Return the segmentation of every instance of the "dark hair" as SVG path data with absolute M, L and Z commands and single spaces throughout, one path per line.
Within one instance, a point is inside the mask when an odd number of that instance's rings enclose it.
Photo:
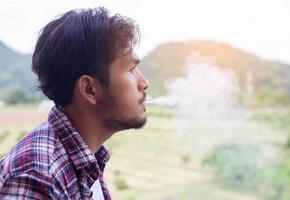
M 139 29 L 132 19 L 124 17 L 118 14 L 110 16 L 108 10 L 101 8 L 75 10 L 69 11 L 60 17 L 52 21 L 43 28 L 36 45 L 32 60 L 32 69 L 36 74 L 40 83 L 39 87 L 48 98 L 54 101 L 56 105 L 63 106 L 67 105 L 71 102 L 73 95 L 73 89 L 76 81 L 84 74 L 96 77 L 104 87 L 109 85 L 109 66 L 123 51 L 128 49 L 129 54 L 135 45 L 139 40 Z

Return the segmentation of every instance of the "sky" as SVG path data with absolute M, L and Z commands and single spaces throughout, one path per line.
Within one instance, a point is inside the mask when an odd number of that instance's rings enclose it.
M 141 30 L 141 42 L 137 51 L 142 57 L 159 45 L 169 41 L 185 41 L 197 39 L 202 39 L 228 43 L 265 59 L 274 60 L 290 63 L 290 0 L 145 0 L 141 1 L 137 0 L 46 0 L 0 0 L 0 40 L 12 48 L 22 53 L 31 53 L 35 45 L 39 31 L 42 27 L 57 16 L 71 9 L 96 7 L 103 6 L 109 9 L 112 14 L 118 13 L 134 19 L 139 25 Z

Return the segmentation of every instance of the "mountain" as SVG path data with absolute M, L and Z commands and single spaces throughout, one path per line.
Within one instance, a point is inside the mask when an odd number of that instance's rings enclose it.
M 159 46 L 150 52 L 145 56 L 140 64 L 141 71 L 147 76 L 151 83 L 149 93 L 155 96 L 166 93 L 164 86 L 164 81 L 184 74 L 182 69 L 185 63 L 187 57 L 192 51 L 197 52 L 202 56 L 214 58 L 215 64 L 223 68 L 230 68 L 238 77 L 242 96 L 245 96 L 247 81 L 247 77 L 251 76 L 252 84 L 254 88 L 252 104 L 258 106 L 271 106 L 277 104 L 289 104 L 290 96 L 290 85 L 287 80 L 290 80 L 290 65 L 285 64 L 277 61 L 271 61 L 262 59 L 250 53 L 234 47 L 228 44 L 202 40 L 192 40 L 194 41 L 180 42 L 170 42 Z
M 157 96 L 165 94 L 164 81 L 179 76 L 184 75 L 182 68 L 188 55 L 193 51 L 197 52 L 202 56 L 211 57 L 215 59 L 215 63 L 222 68 L 229 68 L 233 70 L 239 79 L 241 91 L 241 98 L 246 96 L 247 77 L 251 76 L 254 89 L 252 101 L 252 105 L 257 106 L 290 105 L 290 85 L 287 80 L 290 80 L 290 66 L 284 63 L 262 59 L 250 53 L 237 48 L 225 43 L 220 43 L 212 41 L 196 40 L 184 42 L 174 42 L 166 43 L 155 48 L 145 56 L 140 64 L 140 69 L 148 78 L 150 82 L 150 86 L 149 93 L 153 96 Z M 7 47 L 4 43 L 0 42 L 0 99 L 3 98 L 3 94 L 19 88 L 25 92 L 28 97 L 32 97 L 40 94 L 36 89 L 37 83 L 35 74 L 31 70 L 31 55 L 24 55 L 14 51 Z
M 7 46 L 2 42 L 0 40 L 0 91 L 6 91 L 10 89 L 11 88 L 20 87 L 29 95 L 33 95 L 36 91 L 36 77 L 31 70 L 31 55 L 24 55 L 14 51 Z

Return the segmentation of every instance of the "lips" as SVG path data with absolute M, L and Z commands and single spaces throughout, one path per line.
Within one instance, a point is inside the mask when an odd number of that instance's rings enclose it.
M 144 103 L 146 100 L 146 93 L 143 93 L 143 96 L 139 101 L 140 104 L 144 104 Z

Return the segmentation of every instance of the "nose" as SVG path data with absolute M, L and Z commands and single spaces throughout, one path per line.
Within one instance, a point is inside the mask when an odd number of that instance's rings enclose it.
M 149 82 L 147 78 L 139 71 L 140 79 L 139 84 L 139 88 L 138 89 L 142 91 L 143 91 L 147 90 L 149 86 Z

